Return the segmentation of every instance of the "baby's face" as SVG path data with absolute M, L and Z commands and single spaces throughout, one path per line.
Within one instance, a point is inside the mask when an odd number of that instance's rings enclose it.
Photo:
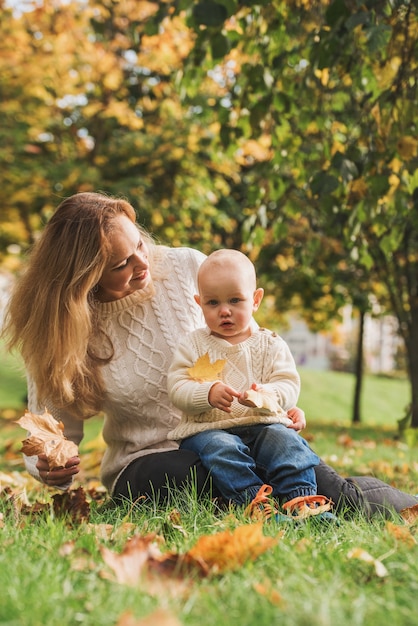
M 213 334 L 226 339 L 231 343 L 238 343 L 251 335 L 250 325 L 253 313 L 258 307 L 259 303 L 258 292 L 263 290 L 256 290 L 254 281 L 249 279 L 248 273 L 238 265 L 226 264 L 215 268 L 209 268 L 202 273 L 199 279 L 199 294 L 196 298 L 202 309 L 206 323 Z

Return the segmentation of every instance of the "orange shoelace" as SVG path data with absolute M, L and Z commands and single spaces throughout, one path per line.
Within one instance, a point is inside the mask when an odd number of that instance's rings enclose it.
M 305 496 L 297 497 L 283 504 L 283 508 L 288 515 L 295 519 L 304 519 L 308 517 L 317 515 L 330 510 L 333 503 L 329 498 L 319 495 L 313 495 L 309 496 Z

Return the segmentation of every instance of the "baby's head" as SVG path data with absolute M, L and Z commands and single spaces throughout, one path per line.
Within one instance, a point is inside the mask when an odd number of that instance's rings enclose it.
M 256 274 L 254 266 L 248 257 L 238 250 L 230 249 L 221 249 L 213 252 L 204 260 L 199 269 L 198 276 L 198 286 L 200 291 L 202 286 L 208 281 L 218 277 L 221 281 L 225 276 L 236 275 L 238 280 L 242 281 L 243 287 L 250 288 L 254 291 L 256 288 Z
M 251 261 L 242 253 L 237 250 L 223 249 L 214 252 L 207 257 L 200 267 L 198 275 L 198 286 L 199 294 L 195 296 L 195 300 L 201 307 L 207 324 L 213 334 L 226 338 L 233 343 L 243 340 L 251 334 L 250 326 L 253 313 L 259 308 L 263 295 L 263 289 L 257 288 L 255 268 Z

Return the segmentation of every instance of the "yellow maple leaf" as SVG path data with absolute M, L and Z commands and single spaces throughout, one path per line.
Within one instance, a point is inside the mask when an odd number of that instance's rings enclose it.
M 190 378 L 199 382 L 215 381 L 220 378 L 220 375 L 227 360 L 219 359 L 212 363 L 210 361 L 208 353 L 206 353 L 200 357 L 192 367 L 187 369 Z
M 274 392 L 261 388 L 256 390 L 254 389 L 250 389 L 246 391 L 247 396 L 245 402 L 246 406 L 263 409 L 268 413 L 272 413 L 283 412 L 279 404 L 276 396 Z
M 42 454 L 46 455 L 50 469 L 64 467 L 70 458 L 78 455 L 78 448 L 76 444 L 65 438 L 63 431 L 64 429 L 62 422 L 58 422 L 54 417 L 46 411 L 41 415 L 27 411 L 16 423 L 27 430 L 31 435 L 22 442 L 22 452 L 28 456 L 32 456 Z

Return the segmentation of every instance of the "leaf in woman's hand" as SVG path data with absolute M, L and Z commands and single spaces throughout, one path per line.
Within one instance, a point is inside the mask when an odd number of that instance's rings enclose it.
M 22 451 L 26 456 L 31 456 L 43 454 L 47 457 L 50 469 L 61 467 L 65 467 L 66 463 L 73 457 L 78 455 L 78 448 L 76 444 L 64 437 L 64 425 L 46 411 L 41 415 L 27 411 L 16 423 L 29 432 L 30 436 L 22 442 Z

